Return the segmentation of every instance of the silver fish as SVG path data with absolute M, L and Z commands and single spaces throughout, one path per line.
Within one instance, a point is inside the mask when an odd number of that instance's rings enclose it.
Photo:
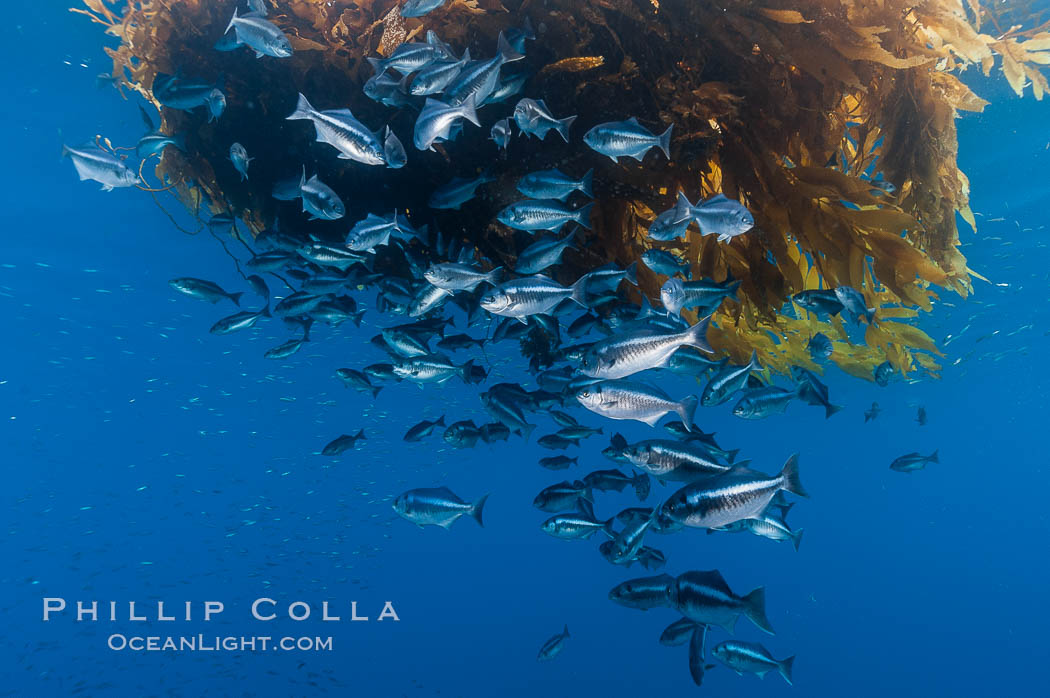
M 245 148 L 239 143 L 235 142 L 230 147 L 229 154 L 229 158 L 237 172 L 241 175 L 241 181 L 248 180 L 248 168 L 250 163 L 254 158 L 249 157 Z
M 378 136 L 358 121 L 348 109 L 318 111 L 313 108 L 305 96 L 300 92 L 296 109 L 285 120 L 309 120 L 314 124 L 317 141 L 329 144 L 339 152 L 339 158 L 352 160 L 369 165 L 386 165 L 386 157 L 383 145 Z
M 141 182 L 139 176 L 115 155 L 99 147 L 94 142 L 72 148 L 63 144 L 62 155 L 71 159 L 79 177 L 80 181 L 91 180 L 101 183 L 103 191 L 111 191 L 115 188 L 134 186 Z
M 264 55 L 279 58 L 291 57 L 293 49 L 287 36 L 274 24 L 253 12 L 240 17 L 235 6 L 233 16 L 225 32 L 229 34 L 230 28 L 235 31 L 238 42 L 249 47 L 255 51 L 256 57 L 260 58 Z
M 692 424 L 697 402 L 697 397 L 690 395 L 676 402 L 660 389 L 645 384 L 627 380 L 609 380 L 596 383 L 585 388 L 576 395 L 577 400 L 586 408 L 605 417 L 620 420 L 637 420 L 653 426 L 666 414 L 672 412 L 679 414 L 686 425 Z
M 307 181 L 304 168 L 300 183 L 300 193 L 303 211 L 309 213 L 312 219 L 335 220 L 343 217 L 347 211 L 345 205 L 337 194 L 315 174 Z
M 450 291 L 472 291 L 482 283 L 496 284 L 503 271 L 502 267 L 496 267 L 489 271 L 485 272 L 471 265 L 456 263 L 437 263 L 430 266 L 424 273 L 424 278 L 433 286 Z
M 645 370 L 666 367 L 671 356 L 682 346 L 692 346 L 708 353 L 714 353 L 706 338 L 710 316 L 704 318 L 683 332 L 671 334 L 636 333 L 623 336 L 614 336 L 596 343 L 585 354 L 580 368 L 583 374 L 590 377 L 611 379 L 624 378 Z
M 759 628 L 771 634 L 774 632 L 766 616 L 764 587 L 759 587 L 743 597 L 735 595 L 718 570 L 685 572 L 676 578 L 671 594 L 673 601 L 672 606 L 686 618 L 705 625 L 716 625 L 732 632 L 738 617 L 743 614 Z
M 746 673 L 753 673 L 762 678 L 770 671 L 777 671 L 788 684 L 792 686 L 792 671 L 794 656 L 781 660 L 774 659 L 767 649 L 762 644 L 732 640 L 723 642 L 713 648 L 712 653 L 720 661 L 739 675 Z
M 469 95 L 462 102 L 455 105 L 446 104 L 428 97 L 414 127 L 413 142 L 418 150 L 434 150 L 433 146 L 435 142 L 448 140 L 453 126 L 461 119 L 466 119 L 476 126 L 480 126 L 475 108 L 476 104 L 474 95 Z
M 536 199 L 554 199 L 565 202 L 574 191 L 578 191 L 587 196 L 593 198 L 592 186 L 593 170 L 589 170 L 578 180 L 574 180 L 557 169 L 550 169 L 541 171 L 531 172 L 521 177 L 517 184 L 517 190 L 526 196 Z
M 688 527 L 701 528 L 717 528 L 745 519 L 759 516 L 768 506 L 778 491 L 784 490 L 800 496 L 808 496 L 799 479 L 797 453 L 789 458 L 779 475 L 771 476 L 738 465 L 726 473 L 687 484 L 668 498 L 663 505 L 662 512 L 670 518 Z
M 483 496 L 473 503 L 466 503 L 445 486 L 438 488 L 422 488 L 410 490 L 398 496 L 393 504 L 394 510 L 402 517 L 421 527 L 425 525 L 436 525 L 447 529 L 464 514 L 468 514 L 477 521 L 479 526 L 483 526 L 482 513 L 488 495 Z
M 239 307 L 243 292 L 229 293 L 213 282 L 206 280 L 186 277 L 169 280 L 169 285 L 174 289 L 186 295 L 207 301 L 214 304 L 223 299 L 228 299 Z
M 548 268 L 560 263 L 562 255 L 566 249 L 571 247 L 575 236 L 574 232 L 570 232 L 563 238 L 559 239 L 552 236 L 544 237 L 528 246 L 518 257 L 514 271 L 520 274 L 534 274 L 542 272 Z
M 719 370 L 709 381 L 701 394 L 700 403 L 705 406 L 714 406 L 726 402 L 735 393 L 744 388 L 752 371 L 759 370 L 761 367 L 757 360 L 757 353 L 753 351 L 748 363 L 742 366 L 728 365 Z
M 565 642 L 570 636 L 567 625 L 565 625 L 562 633 L 557 634 L 546 641 L 541 647 L 537 657 L 537 661 L 549 661 L 558 655 L 564 648 Z
M 568 298 L 584 306 L 585 276 L 567 288 L 544 276 L 539 275 L 511 281 L 503 284 L 481 298 L 480 306 L 491 314 L 514 318 L 526 325 L 528 316 L 548 313 L 561 302 Z
M 705 448 L 697 443 L 663 439 L 650 439 L 627 446 L 622 452 L 629 463 L 663 481 L 693 482 L 700 479 L 722 474 L 730 470 L 730 466 L 716 462 Z
M 723 242 L 748 232 L 754 225 L 754 218 L 747 208 L 737 201 L 729 199 L 723 194 L 717 194 L 691 208 L 691 217 L 699 224 L 702 235 L 717 235 L 718 241 Z
M 673 125 L 669 127 L 658 137 L 639 124 L 636 118 L 632 117 L 625 121 L 599 124 L 588 131 L 584 136 L 584 143 L 597 152 L 609 157 L 616 163 L 620 157 L 630 157 L 641 161 L 651 148 L 656 147 L 663 151 L 666 158 L 670 160 L 670 138 Z

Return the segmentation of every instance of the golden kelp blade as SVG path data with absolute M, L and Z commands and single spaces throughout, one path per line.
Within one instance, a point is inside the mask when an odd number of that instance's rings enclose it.
M 936 345 L 914 325 L 898 322 L 930 308 L 938 285 L 966 295 L 972 274 L 958 248 L 957 213 L 976 228 L 969 206 L 969 180 L 958 170 L 955 119 L 959 110 L 981 111 L 986 104 L 957 75 L 968 66 L 999 70 L 1019 95 L 1029 83 L 1038 99 L 1049 89 L 1041 67 L 1050 64 L 1050 34 L 1023 7 L 975 0 L 799 0 L 795 2 L 570 0 L 502 4 L 499 0 L 452 0 L 422 18 L 401 18 L 397 2 L 365 0 L 282 0 L 270 2 L 270 18 L 290 37 L 296 53 L 278 63 L 214 51 L 236 3 L 216 0 L 84 0 L 80 11 L 122 42 L 109 50 L 117 82 L 150 99 L 155 74 L 175 71 L 212 81 L 225 74 L 230 95 L 226 119 L 236 119 L 245 136 L 273 137 L 301 90 L 325 108 L 347 107 L 369 124 L 392 122 L 394 131 L 411 129 L 411 114 L 392 113 L 363 96 L 362 85 L 373 74 L 365 58 L 385 55 L 431 30 L 458 50 L 491 56 L 499 32 L 529 22 L 545 29 L 530 43 L 520 67 L 531 75 L 522 94 L 542 98 L 555 115 L 579 114 L 565 158 L 584 156 L 579 127 L 632 116 L 653 129 L 674 123 L 671 163 L 656 157 L 595 171 L 599 186 L 593 228 L 580 251 L 567 253 L 560 273 L 566 282 L 607 261 L 627 265 L 652 246 L 678 250 L 690 264 L 694 278 L 740 279 L 739 303 L 730 301 L 716 314 L 711 343 L 720 351 L 742 361 L 755 349 L 764 364 L 785 372 L 791 364 L 814 367 L 804 347 L 817 331 L 837 339 L 833 360 L 851 374 L 870 378 L 874 367 L 889 359 L 899 371 L 935 370 Z M 164 108 L 162 128 L 188 137 L 186 154 L 167 148 L 156 171 L 161 180 L 173 182 L 187 207 L 210 199 L 212 210 L 237 214 L 257 230 L 273 225 L 277 209 L 268 185 L 290 173 L 258 160 L 251 181 L 243 184 L 226 161 L 229 131 L 202 123 L 202 116 Z M 398 192 L 426 191 L 469 168 L 489 167 L 499 189 L 490 200 L 461 213 L 463 235 L 496 262 L 513 266 L 515 250 L 506 229 L 491 222 L 498 207 L 508 202 L 529 158 L 491 159 L 481 131 L 466 130 L 460 142 L 443 146 L 448 158 L 390 175 Z M 745 204 L 755 217 L 756 229 L 727 243 L 691 228 L 683 241 L 655 244 L 646 234 L 654 218 L 673 205 L 679 190 L 695 201 L 720 192 Z M 800 310 L 796 319 L 780 312 L 800 290 L 841 285 L 857 287 L 871 306 L 885 307 L 863 346 L 850 344 L 839 319 L 823 322 Z M 324 174 L 349 190 L 373 192 L 376 204 L 423 207 L 424 201 L 386 202 L 374 183 L 346 167 Z M 287 162 L 318 164 L 308 137 L 281 143 Z M 641 290 L 655 300 L 663 278 L 643 271 Z M 895 186 L 892 194 L 873 188 L 875 176 Z M 256 111 L 238 111 L 250 100 Z

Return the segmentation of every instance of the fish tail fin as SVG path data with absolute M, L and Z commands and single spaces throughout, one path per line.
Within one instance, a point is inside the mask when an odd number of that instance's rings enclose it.
M 680 415 L 687 430 L 691 432 L 696 409 L 698 402 L 696 395 L 689 395 L 681 400 L 677 405 L 676 412 Z
M 668 160 L 672 159 L 669 151 L 670 147 L 670 140 L 673 127 L 672 123 L 659 137 L 657 145 L 663 152 Z
M 796 495 L 805 497 L 809 496 L 802 484 L 799 477 L 798 464 L 798 454 L 793 454 L 787 461 L 783 467 L 780 476 L 782 480 L 781 488 Z
M 646 473 L 640 473 L 632 479 L 631 483 L 634 488 L 637 498 L 641 501 L 645 501 L 649 496 L 651 489 L 651 483 L 650 479 Z
M 741 449 L 733 449 L 726 452 L 726 458 L 729 463 L 733 463 L 740 450 Z
M 488 493 L 479 498 L 472 506 L 470 514 L 477 522 L 479 526 L 484 527 L 482 516 L 484 506 L 489 496 Z
M 356 313 L 351 314 L 350 317 L 351 320 L 356 327 L 360 327 L 365 311 L 361 310 Z
M 585 299 L 587 284 L 587 275 L 584 275 L 577 280 L 570 288 L 571 292 L 570 298 L 579 305 L 586 308 L 588 307 Z
M 829 404 L 826 407 L 826 418 L 828 418 L 834 414 L 842 410 L 842 406 Z
M 737 279 L 726 285 L 727 295 L 734 300 L 738 300 L 737 292 L 741 284 L 741 280 Z
M 759 587 L 743 597 L 742 601 L 743 611 L 744 615 L 758 627 L 769 634 L 775 634 L 766 615 L 765 606 L 765 587 Z
M 638 287 L 637 270 L 637 262 L 632 262 L 626 269 L 625 279 L 634 286 Z
M 570 637 L 569 630 L 567 624 L 564 625 L 563 636 L 566 638 Z
M 937 449 L 926 459 L 930 462 L 939 464 L 939 453 Z
M 371 391 L 374 399 L 377 397 L 382 388 L 382 386 L 374 386 Z
M 498 38 L 498 51 L 500 54 L 504 63 L 516 61 L 524 58 L 524 55 L 516 51 L 509 43 L 501 31 Z
M 385 72 L 385 65 L 382 59 L 374 57 L 368 57 L 367 59 L 369 63 L 373 68 L 375 72 L 375 75 L 380 75 Z
M 366 440 L 365 434 L 363 428 L 356 433 L 353 438 L 356 440 Z
M 240 308 L 240 299 L 243 295 L 243 292 L 235 292 L 237 293 L 232 293 L 228 295 L 229 299 L 233 302 Z
M 798 552 L 804 529 L 801 528 L 791 533 L 791 538 L 795 551 Z
M 793 685 L 792 676 L 793 663 L 795 659 L 794 655 L 783 660 L 778 663 L 778 671 L 780 674 L 789 685 Z
M 285 118 L 286 120 L 309 119 L 311 114 L 314 110 L 312 106 L 307 99 L 302 93 L 299 93 L 296 107 L 292 114 Z
M 238 11 L 237 7 L 235 5 L 232 17 L 227 27 L 224 32 L 224 35 L 229 33 L 230 29 L 235 27 L 235 21 L 239 18 Z
M 578 223 L 589 230 L 592 228 L 591 223 L 591 215 L 594 202 L 590 202 L 574 212 L 573 218 Z
M 504 270 L 503 266 L 498 266 L 489 271 L 486 275 L 485 281 L 492 285 L 496 285 L 502 277 Z
M 706 337 L 711 315 L 708 315 L 689 328 L 686 332 L 686 338 L 685 343 L 707 353 L 712 354 L 715 352 L 708 342 Z
M 473 359 L 469 359 L 463 364 L 459 368 L 461 377 L 464 382 L 468 384 L 471 382 L 471 377 L 473 366 Z
M 593 168 L 586 172 L 580 180 L 579 191 L 589 198 L 593 198 Z
M 445 415 L 442 415 L 439 419 L 434 422 L 434 426 L 446 426 L 445 419 Z
M 267 304 L 261 312 L 260 310 L 260 315 L 268 318 L 272 317 L 269 302 Z
M 63 144 L 61 152 L 61 157 L 72 157 L 72 152 L 67 145 Z
M 476 95 L 472 93 L 460 106 L 459 110 L 461 116 L 469 121 L 476 126 L 481 126 L 476 112 Z
M 578 116 L 576 114 L 571 116 L 557 120 L 557 124 L 554 128 L 567 144 L 569 141 L 569 129 Z

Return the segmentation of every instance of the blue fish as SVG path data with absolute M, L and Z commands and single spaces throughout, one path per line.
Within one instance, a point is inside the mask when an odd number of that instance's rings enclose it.
M 818 333 L 809 340 L 807 347 L 813 361 L 818 363 L 827 360 L 833 354 L 833 346 L 831 341 L 827 336 L 822 333 Z
M 492 127 L 490 133 L 490 139 L 500 148 L 505 150 L 508 146 L 512 135 L 512 128 L 507 117 L 496 122 Z
M 453 105 L 460 104 L 466 101 L 468 97 L 473 96 L 475 104 L 482 104 L 494 91 L 499 81 L 500 69 L 504 64 L 524 58 L 522 54 L 514 50 L 507 42 L 504 36 L 501 32 L 498 38 L 498 54 L 491 59 L 466 66 L 452 83 L 447 88 L 445 93 L 449 103 Z
M 702 235 L 717 235 L 718 241 L 723 242 L 745 233 L 754 226 L 754 218 L 747 208 L 737 201 L 728 198 L 722 193 L 713 196 L 699 203 L 690 209 L 690 216 L 699 224 Z
M 477 187 L 495 180 L 484 173 L 473 179 L 469 179 L 457 177 L 435 190 L 428 201 L 428 207 L 435 209 L 448 209 L 459 210 L 461 205 L 475 198 Z
M 574 210 L 566 208 L 565 204 L 552 200 L 523 200 L 508 206 L 497 214 L 497 220 L 511 228 L 528 231 L 543 230 L 558 231 L 566 223 L 573 221 L 590 230 L 590 216 L 593 203 L 589 203 L 579 209 Z
M 446 60 L 434 62 L 420 70 L 410 84 L 408 91 L 412 96 L 425 96 L 439 93 L 447 87 L 459 74 L 463 68 L 470 60 L 469 48 L 464 51 L 462 58 L 458 60 Z
M 574 191 L 578 191 L 593 199 L 592 186 L 592 180 L 593 170 L 588 170 L 580 180 L 573 180 L 557 169 L 552 169 L 529 173 L 520 178 L 517 184 L 517 190 L 528 197 L 538 199 L 556 199 L 564 203 Z
M 619 157 L 630 157 L 640 161 L 651 148 L 657 147 L 670 159 L 669 147 L 673 123 L 658 137 L 639 124 L 636 118 L 632 117 L 625 121 L 599 124 L 588 131 L 583 138 L 585 144 L 600 154 L 607 156 L 615 162 L 619 162 Z
M 402 17 L 421 17 L 442 6 L 446 0 L 408 0 L 401 8 L 400 13 Z
M 560 119 L 555 118 L 542 100 L 535 100 L 528 98 L 522 98 L 516 106 L 513 113 L 513 117 L 522 133 L 535 136 L 542 141 L 551 130 L 556 131 L 567 144 L 569 141 L 569 128 L 577 117 L 573 115 Z

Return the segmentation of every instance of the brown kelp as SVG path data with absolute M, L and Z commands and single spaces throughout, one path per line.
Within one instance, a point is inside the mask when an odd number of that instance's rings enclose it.
M 967 179 L 957 166 L 956 112 L 982 110 L 986 103 L 959 78 L 967 69 L 998 70 L 1019 95 L 1029 83 L 1037 99 L 1050 89 L 1039 67 L 1050 63 L 1050 26 L 1023 2 L 1006 9 L 981 0 L 871 1 L 863 0 L 727 0 L 718 4 L 688 0 L 453 0 L 422 18 L 402 18 L 391 0 L 265 0 L 271 19 L 289 36 L 296 53 L 287 60 L 257 60 L 249 54 L 213 51 L 233 11 L 234 0 L 85 0 L 79 11 L 101 24 L 120 44 L 106 49 L 113 61 L 114 84 L 159 104 L 151 91 L 156 74 L 180 72 L 210 81 L 223 77 L 230 102 L 226 116 L 210 124 L 199 114 L 164 108 L 162 130 L 186 134 L 187 151 L 165 150 L 155 169 L 190 209 L 235 214 L 255 232 L 273 224 L 277 209 L 269 194 L 272 183 L 313 161 L 311 134 L 284 121 L 302 91 L 321 108 L 349 107 L 366 125 L 411 124 L 411 111 L 392 112 L 363 96 L 361 87 L 373 72 L 365 58 L 384 54 L 432 29 L 457 49 L 490 54 L 500 31 L 529 19 L 538 32 L 523 63 L 529 76 L 523 94 L 544 100 L 555 114 L 577 113 L 580 127 L 633 115 L 652 128 L 675 124 L 671 163 L 655 157 L 641 163 L 597 165 L 594 227 L 581 250 L 567 253 L 560 274 L 570 281 L 601 262 L 631 263 L 651 246 L 680 251 L 700 277 L 742 280 L 736 299 L 721 306 L 709 335 L 714 348 L 742 362 L 755 349 L 764 365 L 786 372 L 791 364 L 815 368 L 804 346 L 819 331 L 834 339 L 833 361 L 850 374 L 870 378 L 873 367 L 888 359 L 902 374 L 921 368 L 936 375 L 938 347 L 913 321 L 944 288 L 966 296 L 975 275 L 958 249 L 957 217 L 974 226 Z M 518 149 L 513 158 L 496 159 L 485 129 L 466 130 L 460 140 L 437 153 L 410 153 L 427 166 L 374 172 L 340 163 L 325 166 L 325 180 L 362 200 L 411 209 L 425 206 L 423 194 L 453 176 L 473 176 L 483 168 L 495 179 L 484 202 L 443 221 L 443 230 L 468 239 L 497 263 L 513 264 L 513 232 L 492 221 L 494 212 L 514 198 L 513 184 L 523 172 L 588 156 L 577 140 Z M 653 242 L 646 229 L 660 211 L 670 208 L 681 190 L 692 200 L 721 192 L 744 203 L 756 218 L 754 231 L 725 243 L 691 229 L 683 241 Z M 861 344 L 852 341 L 839 319 L 821 320 L 801 309 L 782 312 L 797 291 L 841 285 L 857 287 L 878 313 Z M 267 153 L 244 183 L 225 161 L 234 139 Z M 639 280 L 642 292 L 655 298 L 660 281 L 644 269 Z

